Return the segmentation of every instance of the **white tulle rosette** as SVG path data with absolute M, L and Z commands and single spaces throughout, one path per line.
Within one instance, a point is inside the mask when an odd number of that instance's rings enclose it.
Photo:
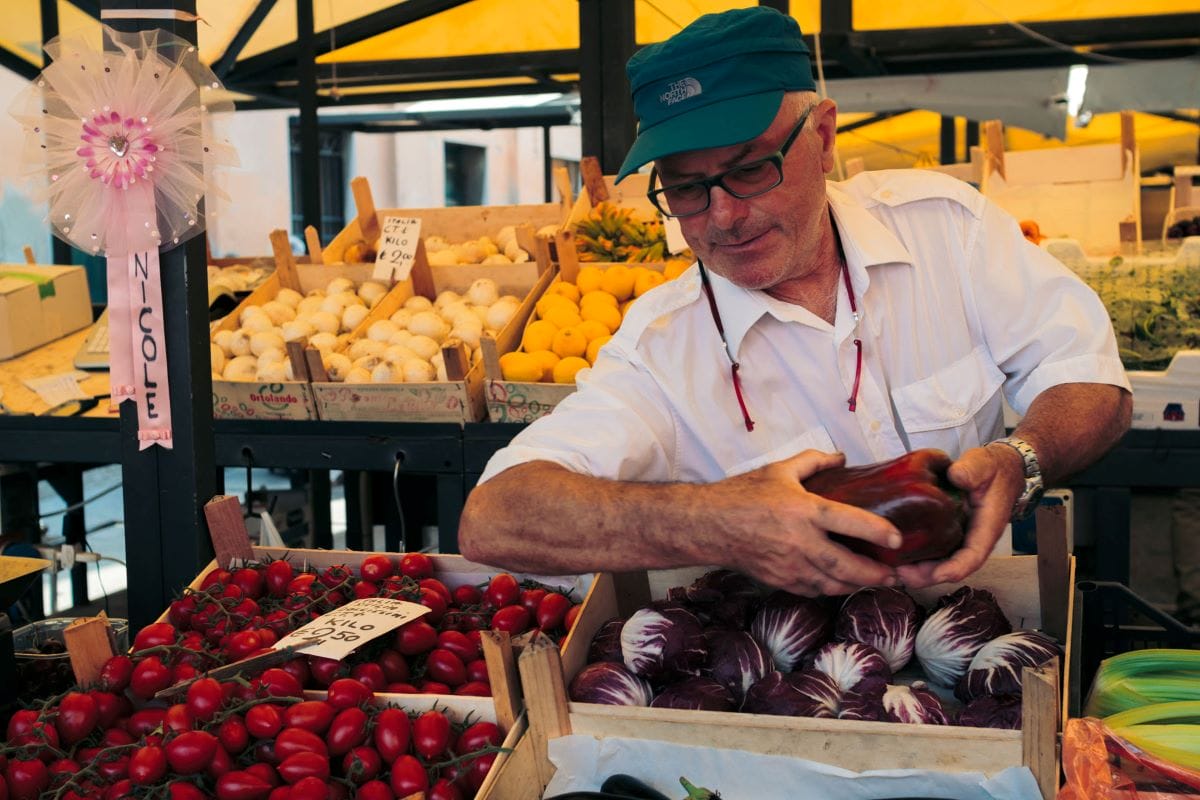
M 47 201 L 54 234 L 86 253 L 120 256 L 151 248 L 170 248 L 203 231 L 205 215 L 215 215 L 219 201 L 228 200 L 215 181 L 218 168 L 238 165 L 237 151 L 213 130 L 219 113 L 234 110 L 230 100 L 215 98 L 222 84 L 199 60 L 195 46 L 160 29 L 128 34 L 102 27 L 102 40 L 80 34 L 62 36 L 45 45 L 50 63 L 16 99 L 10 111 L 26 130 L 23 168 L 35 182 L 35 195 Z

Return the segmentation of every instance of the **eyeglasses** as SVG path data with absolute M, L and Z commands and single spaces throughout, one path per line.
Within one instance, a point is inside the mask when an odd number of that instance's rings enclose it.
M 736 198 L 745 199 L 761 195 L 779 186 L 783 181 L 783 161 L 790 147 L 798 136 L 815 106 L 810 106 L 801 116 L 789 136 L 777 151 L 759 159 L 738 165 L 711 177 L 652 190 L 647 193 L 648 198 L 664 216 L 677 218 L 692 216 L 707 210 L 710 204 L 711 188 L 719 186 Z M 655 185 L 658 180 L 657 168 L 652 169 L 650 185 Z

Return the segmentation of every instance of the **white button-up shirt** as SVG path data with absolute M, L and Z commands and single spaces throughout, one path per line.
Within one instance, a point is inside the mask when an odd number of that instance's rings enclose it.
M 916 448 L 937 447 L 954 457 L 1003 434 L 1001 393 L 1022 415 L 1036 395 L 1053 385 L 1075 382 L 1107 383 L 1129 388 L 1106 309 L 1091 289 L 1053 257 L 1024 239 L 1014 219 L 963 182 L 935 173 L 899 170 L 863 173 L 845 182 L 828 184 L 828 198 L 841 238 L 860 316 L 856 324 L 845 287 L 841 287 L 833 326 L 803 308 L 739 286 L 708 272 L 731 352 L 740 364 L 739 377 L 755 430 L 747 432 L 732 384 L 730 362 L 708 307 L 697 266 L 639 298 L 574 394 L 523 431 L 487 464 L 481 482 L 516 464 L 542 459 L 588 475 L 621 480 L 707 482 L 742 473 L 810 448 L 845 452 L 849 466 L 886 460 Z M 855 413 L 847 408 L 856 373 L 855 337 L 862 340 L 862 372 Z

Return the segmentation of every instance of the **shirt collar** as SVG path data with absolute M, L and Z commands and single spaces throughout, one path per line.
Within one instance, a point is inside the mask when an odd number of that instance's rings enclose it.
M 867 268 L 877 265 L 899 263 L 912 264 L 912 256 L 900 240 L 862 205 L 833 183 L 827 181 L 827 197 L 838 227 L 853 286 L 858 297 L 865 296 L 870 283 Z M 784 321 L 794 321 L 815 326 L 826 324 L 803 308 L 776 301 L 762 291 L 742 288 L 709 270 L 709 274 L 717 306 L 721 316 L 730 350 L 736 358 L 746 333 L 766 313 Z

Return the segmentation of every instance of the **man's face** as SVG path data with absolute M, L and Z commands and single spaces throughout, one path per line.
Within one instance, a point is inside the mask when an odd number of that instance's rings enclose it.
M 813 267 L 812 257 L 820 238 L 826 210 L 824 175 L 832 166 L 832 154 L 836 125 L 836 107 L 830 100 L 819 103 L 786 154 L 783 164 L 783 184 L 761 195 L 740 200 L 719 186 L 711 188 L 709 208 L 703 212 L 679 219 L 686 241 L 706 266 L 739 286 L 752 289 L 768 289 L 785 280 L 804 277 Z M 676 154 L 659 159 L 656 164 L 663 186 L 704 178 L 778 151 L 808 106 L 802 98 L 788 95 L 771 125 L 757 138 L 738 145 Z

